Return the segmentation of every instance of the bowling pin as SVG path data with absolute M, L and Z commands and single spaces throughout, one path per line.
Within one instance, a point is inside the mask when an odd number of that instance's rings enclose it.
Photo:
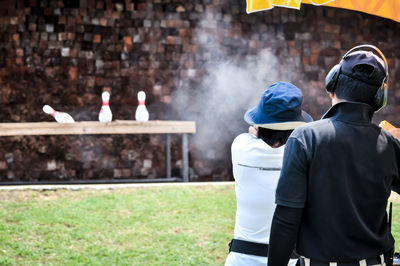
M 144 91 L 139 91 L 137 95 L 139 104 L 136 110 L 135 117 L 136 121 L 140 121 L 145 122 L 143 121 L 148 121 L 149 117 L 149 114 L 145 104 L 146 95 Z
M 102 98 L 102 106 L 98 116 L 99 121 L 103 123 L 108 123 L 112 121 L 112 114 L 111 110 L 109 106 L 110 94 L 108 91 L 104 91 L 101 96 Z
M 73 118 L 67 113 L 62 112 L 58 112 L 48 105 L 44 105 L 43 107 L 43 111 L 48 114 L 52 115 L 58 123 L 73 123 L 75 122 Z

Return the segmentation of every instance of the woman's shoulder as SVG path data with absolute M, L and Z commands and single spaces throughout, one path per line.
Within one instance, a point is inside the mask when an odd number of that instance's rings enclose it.
M 252 143 L 256 143 L 263 140 L 259 139 L 253 135 L 248 133 L 243 133 L 237 136 L 236 136 L 232 143 L 232 147 L 240 146 L 244 145 L 246 146 Z

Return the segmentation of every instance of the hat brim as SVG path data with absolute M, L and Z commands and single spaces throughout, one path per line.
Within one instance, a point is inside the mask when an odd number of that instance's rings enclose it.
M 301 118 L 302 121 L 292 121 L 275 123 L 271 123 L 259 124 L 254 122 L 251 117 L 250 112 L 253 110 L 249 110 L 245 115 L 244 118 L 247 123 L 251 125 L 256 125 L 259 127 L 275 130 L 292 130 L 306 123 L 311 122 L 313 121 L 312 117 L 307 113 L 304 111 L 302 111 Z

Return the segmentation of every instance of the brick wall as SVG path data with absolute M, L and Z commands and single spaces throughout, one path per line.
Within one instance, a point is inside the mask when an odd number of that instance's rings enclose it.
M 158 0 L 136 1 L 85 0 L 55 1 L 28 0 L 24 1 L 2 1 L 0 11 L 0 122 L 13 122 L 54 121 L 40 109 L 46 103 L 58 110 L 70 113 L 77 121 L 96 120 L 101 104 L 101 92 L 108 89 L 111 93 L 110 103 L 114 119 L 133 120 L 137 102 L 136 94 L 140 90 L 146 91 L 150 120 L 193 120 L 197 122 L 198 133 L 190 137 L 190 164 L 192 180 L 231 180 L 230 144 L 235 136 L 247 128 L 242 118 L 245 110 L 256 103 L 262 91 L 271 83 L 280 80 L 291 81 L 304 91 L 304 109 L 317 120 L 331 104 L 323 88 L 323 81 L 327 72 L 349 48 L 362 43 L 369 43 L 379 46 L 388 58 L 390 68 L 389 105 L 374 117 L 374 123 L 386 118 L 399 127 L 400 101 L 400 84 L 396 79 L 400 71 L 399 26 L 396 22 L 361 13 L 346 10 L 303 5 L 300 11 L 281 8 L 249 15 L 245 13 L 245 1 L 204 0 L 188 1 Z M 104 136 L 52 136 L 0 137 L 0 181 L 27 181 L 147 178 L 165 177 L 164 135 L 130 135 Z M 174 175 L 180 175 L 180 136 L 172 136 L 172 163 Z

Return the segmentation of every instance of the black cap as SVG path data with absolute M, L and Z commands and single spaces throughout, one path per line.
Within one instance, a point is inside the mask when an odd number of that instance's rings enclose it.
M 343 58 L 341 64 L 341 74 L 345 74 L 345 75 L 355 79 L 359 80 L 368 84 L 380 87 L 387 74 L 386 65 L 383 59 L 382 59 L 370 51 L 356 51 L 350 53 Z M 372 66 L 373 70 L 368 76 L 364 75 L 360 75 L 359 72 L 355 72 L 355 66 L 366 65 Z

